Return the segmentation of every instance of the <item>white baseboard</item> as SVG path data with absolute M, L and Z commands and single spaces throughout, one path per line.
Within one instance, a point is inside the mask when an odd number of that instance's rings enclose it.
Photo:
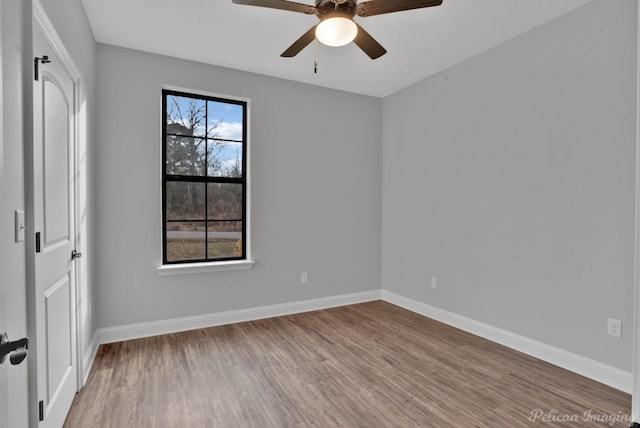
M 382 290 L 382 300 L 386 301 L 414 312 L 516 350 L 620 390 L 628 393 L 632 393 L 633 377 L 631 373 L 619 369 L 535 340 L 489 325 L 461 315 L 438 308 L 429 305 L 386 290 Z
M 318 310 L 376 300 L 381 300 L 381 290 L 374 290 L 370 291 L 308 300 L 244 309 L 194 316 L 141 323 L 97 329 L 98 343 L 102 344 L 153 336 L 216 326 L 249 321 Z
M 104 328 L 97 330 L 83 359 L 85 382 L 90 372 L 99 344 L 115 342 L 216 326 L 249 321 L 372 301 L 381 299 L 414 312 L 508 347 L 628 393 L 632 391 L 633 378 L 631 373 L 564 350 L 470 318 L 420 302 L 386 290 L 374 290 L 364 292 L 244 309 L 194 316 Z
M 98 332 L 96 331 L 93 336 L 84 354 L 82 364 L 82 372 L 83 376 L 82 383 L 82 387 L 86 384 L 94 362 L 98 349 L 99 345 L 98 340 Z

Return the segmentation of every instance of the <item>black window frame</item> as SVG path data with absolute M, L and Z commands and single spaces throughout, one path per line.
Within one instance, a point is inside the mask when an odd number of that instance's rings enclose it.
M 248 132 L 247 128 L 248 102 L 240 100 L 224 98 L 216 96 L 166 89 L 162 89 L 162 238 L 162 265 L 175 265 L 199 263 L 209 263 L 214 264 L 219 262 L 248 260 L 247 247 L 247 182 Z M 183 175 L 167 174 L 167 136 L 178 134 L 167 133 L 167 100 L 169 96 L 174 96 L 188 98 L 210 102 L 238 105 L 242 107 L 242 141 L 210 137 L 205 130 L 205 137 L 190 137 L 204 139 L 207 145 L 209 140 L 242 143 L 242 172 L 241 177 L 208 176 L 208 172 L 205 165 L 204 175 Z M 167 222 L 186 222 L 191 221 L 205 222 L 205 258 L 201 259 L 177 260 L 167 260 Z M 204 202 L 205 210 L 204 219 L 169 220 L 167 213 L 167 182 L 205 183 Z M 209 220 L 208 207 L 208 192 L 206 183 L 233 183 L 242 185 L 242 219 Z M 242 221 L 241 251 L 241 256 L 209 258 L 209 222 Z M 205 127 L 208 121 L 208 104 L 205 106 Z

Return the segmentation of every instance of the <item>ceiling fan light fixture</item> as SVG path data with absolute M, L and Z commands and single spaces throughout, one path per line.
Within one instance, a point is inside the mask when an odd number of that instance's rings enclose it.
M 354 40 L 358 32 L 357 26 L 353 20 L 343 17 L 332 17 L 325 19 L 319 23 L 316 29 L 316 38 L 322 43 L 328 46 L 335 47 L 343 46 Z

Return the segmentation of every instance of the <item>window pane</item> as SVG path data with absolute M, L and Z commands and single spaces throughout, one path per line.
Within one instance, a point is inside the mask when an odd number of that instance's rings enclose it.
M 205 220 L 205 183 L 173 182 L 167 181 L 166 186 L 166 218 L 169 220 Z
M 188 137 L 167 135 L 166 140 L 166 174 L 171 175 L 180 175 L 205 176 L 206 148 L 206 143 L 203 139 Z
M 227 142 L 216 140 L 209 140 L 207 147 L 208 152 L 207 167 L 207 175 L 213 177 L 230 177 L 241 178 L 243 173 L 242 168 L 242 143 L 231 142 Z
M 209 220 L 239 220 L 243 219 L 243 188 L 242 184 L 232 183 L 208 183 L 207 187 L 208 197 L 208 204 L 207 215 Z
M 197 136 L 204 137 L 206 129 L 205 125 L 206 115 L 206 101 L 204 100 L 171 95 L 167 95 L 165 117 L 167 134 L 175 134 L 189 136 Z
M 221 222 L 208 222 L 208 255 L 209 259 L 224 258 L 242 257 L 242 221 L 232 222 L 225 221 Z
M 208 137 L 219 139 L 241 141 L 243 140 L 243 108 L 241 105 L 212 101 L 208 101 Z
M 205 222 L 166 222 L 166 243 L 167 261 L 176 261 L 201 260 L 205 259 Z

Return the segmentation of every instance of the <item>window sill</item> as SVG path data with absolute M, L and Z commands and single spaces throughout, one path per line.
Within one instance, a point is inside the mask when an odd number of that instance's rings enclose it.
M 157 271 L 160 276 L 164 276 L 188 274 L 202 273 L 224 271 L 244 270 L 251 269 L 256 262 L 252 260 L 235 260 L 233 261 L 203 263 L 182 264 L 172 265 L 163 265 L 157 268 Z

